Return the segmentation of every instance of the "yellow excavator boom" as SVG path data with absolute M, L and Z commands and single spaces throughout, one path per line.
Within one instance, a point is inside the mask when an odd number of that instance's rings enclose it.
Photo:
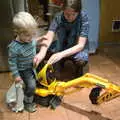
M 48 83 L 49 76 L 47 76 L 47 72 L 54 72 L 53 67 L 50 65 L 46 64 L 43 68 L 38 74 L 38 79 L 40 84 L 46 87 L 44 88 L 36 88 L 35 93 L 36 94 L 43 97 L 50 95 L 53 95 L 62 96 L 68 93 L 66 92 L 69 88 L 73 88 L 72 87 L 77 89 L 77 85 L 78 86 L 79 86 L 78 88 L 93 88 L 89 96 L 90 99 L 93 104 L 99 104 L 103 102 L 108 101 L 120 95 L 120 86 L 114 84 L 110 82 L 106 79 L 100 77 L 93 74 L 88 73 L 78 78 L 71 80 L 67 82 L 64 82 L 56 80 L 56 78 L 52 78 L 51 83 Z M 103 88 L 105 92 L 104 92 L 101 96 L 100 93 Z M 46 70 L 50 69 L 49 70 L 49 71 Z M 72 94 L 72 91 L 71 92 Z

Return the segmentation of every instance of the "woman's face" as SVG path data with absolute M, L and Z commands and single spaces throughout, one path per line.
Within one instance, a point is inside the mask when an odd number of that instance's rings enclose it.
M 78 11 L 77 13 L 74 9 L 70 8 L 66 8 L 64 11 L 64 15 L 65 19 L 69 22 L 73 22 L 76 18 L 78 15 Z

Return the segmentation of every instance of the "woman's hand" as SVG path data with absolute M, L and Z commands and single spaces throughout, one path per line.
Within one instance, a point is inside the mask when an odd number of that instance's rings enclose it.
M 47 36 L 45 35 L 38 37 L 35 39 L 39 42 L 43 42 L 44 40 L 48 40 Z
M 36 69 L 37 67 L 42 60 L 44 59 L 45 55 L 46 54 L 42 54 L 38 53 L 37 56 L 36 54 L 33 60 L 33 65 Z
M 47 63 L 48 64 L 53 64 L 59 61 L 63 58 L 63 54 L 60 52 L 53 54 L 49 59 Z

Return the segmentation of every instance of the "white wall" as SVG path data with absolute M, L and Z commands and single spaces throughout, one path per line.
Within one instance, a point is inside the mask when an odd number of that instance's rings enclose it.
M 89 18 L 90 29 L 89 32 L 89 37 L 88 37 L 90 42 L 89 43 L 89 52 L 91 53 L 95 53 L 95 52 L 98 47 L 99 32 L 99 18 L 100 12 L 99 14 L 100 10 L 100 4 L 99 0 L 82 0 L 83 8 L 83 9 L 87 11 Z

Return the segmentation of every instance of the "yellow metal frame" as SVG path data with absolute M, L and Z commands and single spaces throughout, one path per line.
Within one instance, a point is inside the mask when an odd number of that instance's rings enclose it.
M 109 82 L 108 80 L 100 77 L 93 74 L 88 73 L 84 75 L 81 77 L 71 80 L 67 82 L 57 81 L 55 78 L 51 84 L 49 84 L 47 83 L 47 79 L 46 72 L 49 67 L 52 71 L 53 69 L 54 68 L 50 65 L 46 64 L 43 68 L 38 74 L 37 77 L 38 75 L 39 83 L 44 86 L 46 87 L 44 88 L 36 88 L 35 93 L 36 94 L 43 97 L 50 95 L 55 95 L 59 96 L 74 92 L 77 91 L 74 89 L 81 88 L 77 90 L 81 90 L 80 89 L 85 87 L 88 88 L 92 88 L 96 86 L 103 88 L 105 92 L 102 95 L 98 96 L 97 101 L 98 105 L 99 104 L 103 102 L 108 101 L 120 95 L 120 86 L 114 84 Z M 70 89 L 67 88 L 75 88 L 71 90 L 72 91 L 66 92 Z M 80 87 L 77 87 L 78 86 Z

